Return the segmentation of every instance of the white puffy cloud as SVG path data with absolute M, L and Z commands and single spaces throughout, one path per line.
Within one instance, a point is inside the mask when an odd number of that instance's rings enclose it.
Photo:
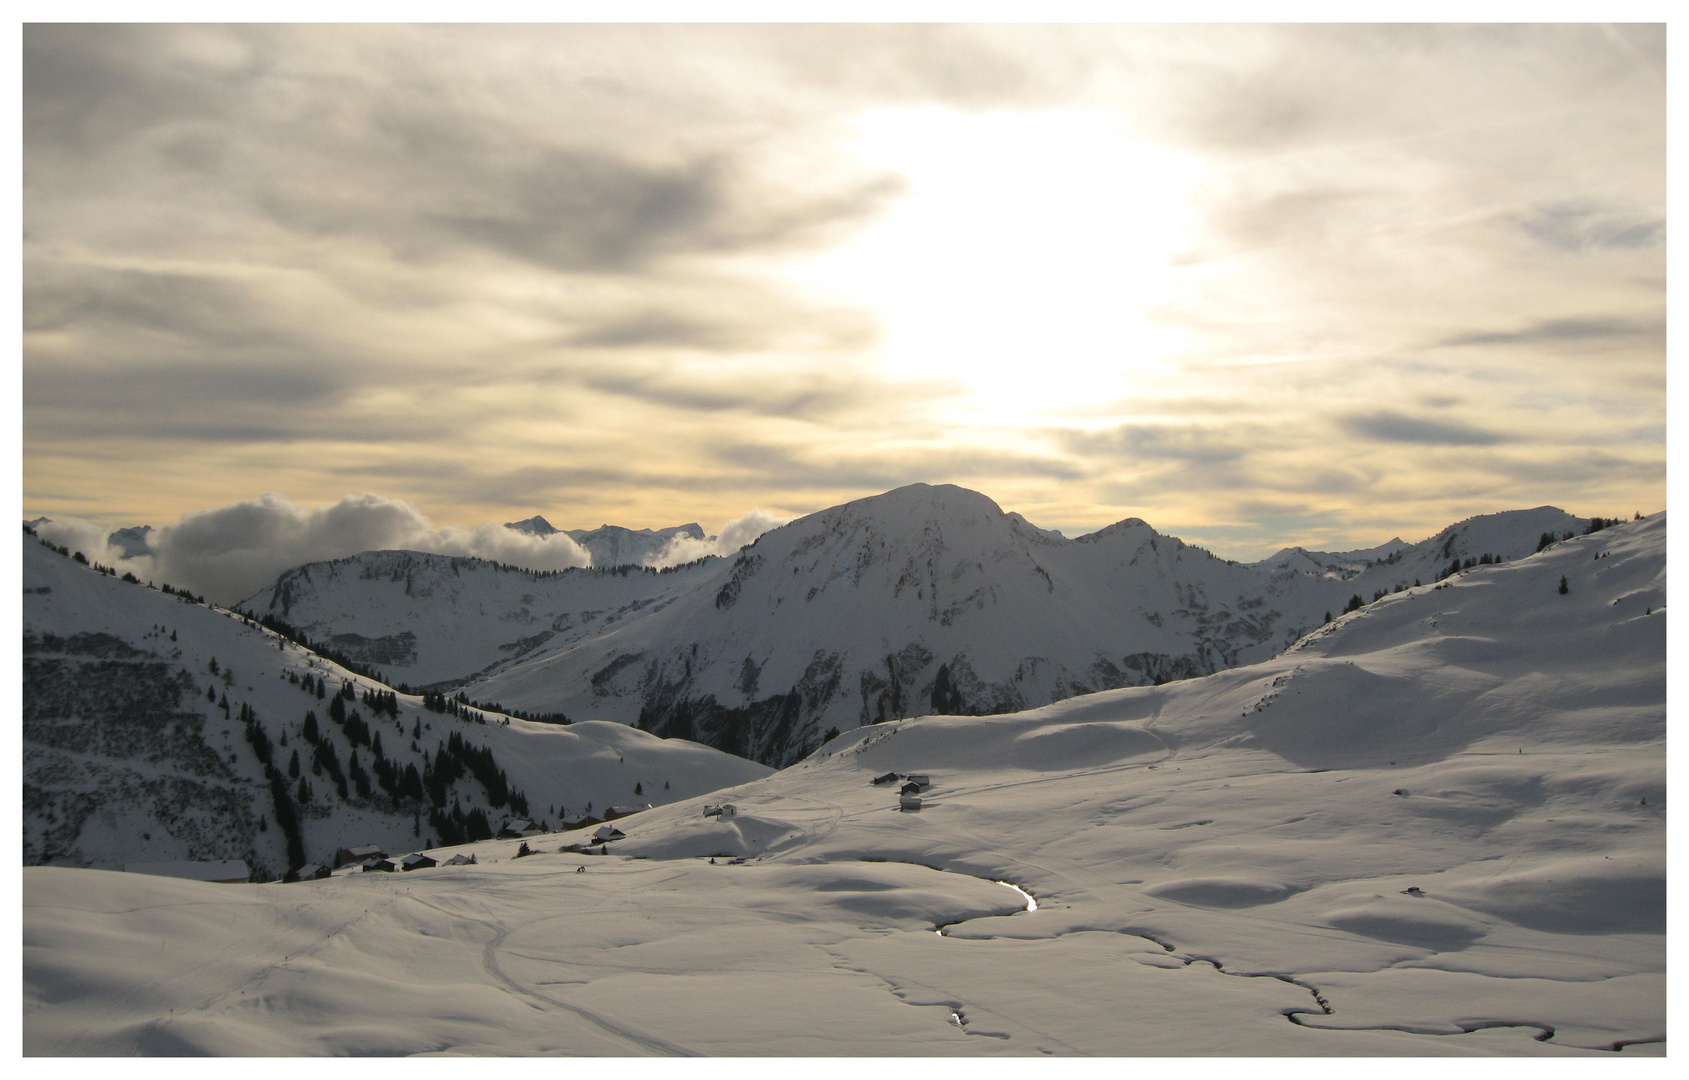
M 271 583 L 283 571 L 305 563 L 351 556 L 369 550 L 399 549 L 484 558 L 536 570 L 553 570 L 590 565 L 590 555 L 568 535 L 531 537 L 489 522 L 476 527 L 436 526 L 406 502 L 371 494 L 345 497 L 335 503 L 311 507 L 298 505 L 273 492 L 255 499 L 184 515 L 177 524 L 157 528 L 150 536 L 153 554 L 125 560 L 122 550 L 107 545 L 109 526 L 81 520 L 57 519 L 38 528 L 41 537 L 142 578 L 187 588 L 217 603 L 234 605 Z
M 107 539 L 112 530 L 97 523 L 77 518 L 57 517 L 36 526 L 36 535 L 53 544 L 63 546 L 73 553 L 80 552 L 90 561 L 123 568 L 131 568 L 131 564 L 125 561 L 123 549 L 108 545 Z M 143 565 L 150 569 L 150 562 Z
M 489 521 L 470 530 L 452 527 L 439 528 L 429 535 L 425 550 L 445 554 L 469 556 L 507 563 L 534 570 L 555 570 L 591 565 L 590 553 L 566 534 L 558 533 L 541 537 L 526 534 Z
M 732 555 L 764 533 L 785 524 L 792 519 L 780 517 L 754 506 L 749 512 L 728 522 L 723 526 L 719 535 L 700 540 L 686 535 L 677 535 L 647 564 L 659 568 L 678 565 L 711 555 Z

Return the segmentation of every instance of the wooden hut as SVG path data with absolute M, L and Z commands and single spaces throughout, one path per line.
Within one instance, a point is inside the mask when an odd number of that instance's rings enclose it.
M 335 867 L 339 868 L 370 859 L 387 859 L 387 855 L 379 845 L 371 844 L 339 849 L 336 854 Z

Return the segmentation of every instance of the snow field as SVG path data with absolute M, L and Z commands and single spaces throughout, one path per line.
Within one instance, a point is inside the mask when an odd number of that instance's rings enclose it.
M 608 856 L 555 853 L 568 836 L 531 839 L 536 856 L 515 860 L 516 841 L 472 845 L 481 865 L 281 886 L 223 886 L 56 868 L 25 869 L 25 1053 L 476 1053 L 802 1055 L 1637 1055 L 1665 1050 L 1665 518 L 1662 514 L 1370 605 L 1264 663 L 1189 682 L 1103 692 L 1000 718 L 924 717 L 851 730 L 786 770 L 709 794 L 739 811 L 727 821 L 703 817 L 701 796 L 628 817 Z M 885 772 L 930 774 L 920 811 L 897 810 L 897 785 L 869 784 Z M 1032 912 L 1002 880 L 1038 898 Z

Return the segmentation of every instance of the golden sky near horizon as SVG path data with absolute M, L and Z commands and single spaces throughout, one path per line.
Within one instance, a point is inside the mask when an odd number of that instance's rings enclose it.
M 155 525 L 273 491 L 306 505 L 366 491 L 407 502 L 436 522 L 468 526 L 543 514 L 559 527 L 720 525 L 756 506 L 790 517 L 915 481 L 962 484 L 1069 536 L 1131 516 L 1233 558 L 1258 558 L 1288 543 L 1335 550 L 1422 537 L 1471 514 L 1552 503 L 1584 516 L 1665 507 L 1665 28 L 1657 26 L 29 26 L 23 30 L 23 513 Z

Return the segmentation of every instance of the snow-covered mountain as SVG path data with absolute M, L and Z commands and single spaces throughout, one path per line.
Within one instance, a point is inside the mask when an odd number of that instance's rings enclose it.
M 239 605 L 244 610 L 283 621 L 356 663 L 374 666 L 394 682 L 418 686 L 458 685 L 504 668 L 546 645 L 575 643 L 612 630 L 693 587 L 722 562 L 718 559 L 665 571 L 629 566 L 538 572 L 473 558 L 407 551 L 381 551 L 299 567 L 282 574 L 274 585 Z
M 697 522 L 655 530 L 646 529 L 634 530 L 608 524 L 594 530 L 570 530 L 566 533 L 589 551 L 595 567 L 645 566 L 663 552 L 675 537 L 683 536 L 698 540 L 706 539 L 704 531 Z
M 1371 548 L 1345 552 L 1330 552 L 1310 551 L 1301 547 L 1286 547 L 1268 558 L 1249 565 L 1255 568 L 1269 571 L 1290 570 L 1343 580 L 1353 577 L 1379 562 L 1387 560 L 1411 547 L 1399 538 L 1394 538 L 1384 544 Z
M 504 527 L 527 535 L 539 537 L 554 535 L 561 531 L 554 527 L 542 516 L 537 514 L 530 518 L 515 522 L 504 522 Z
M 590 553 L 594 567 L 644 566 L 660 555 L 676 536 L 684 536 L 700 541 L 707 538 L 700 524 L 693 523 L 656 530 L 646 529 L 635 530 L 606 523 L 595 530 L 558 530 L 542 516 L 536 515 L 523 521 L 505 523 L 506 528 L 541 538 L 561 532 L 575 540 Z
M 539 855 L 515 859 L 516 841 L 474 844 L 480 865 L 286 885 L 227 886 L 51 867 L 23 871 L 23 1043 L 25 1054 L 438 1054 L 976 1056 L 1637 1056 L 1666 1052 L 1666 519 L 1663 513 L 1389 597 L 1342 617 L 1269 661 L 1174 684 L 1109 691 L 1000 717 L 923 716 L 846 732 L 784 772 L 631 817 L 605 857 L 534 843 Z M 899 786 L 924 773 L 919 808 L 900 809 Z
M 152 526 L 143 526 L 121 528 L 108 535 L 108 544 L 121 550 L 124 558 L 134 558 L 155 553 L 151 543 Z
M 450 715 L 338 666 L 234 615 L 100 572 L 27 537 L 24 546 L 23 668 L 24 861 L 110 867 L 145 861 L 240 859 L 275 874 L 310 859 L 327 861 L 339 846 L 374 842 L 395 850 L 422 846 L 478 812 L 493 829 L 512 815 L 554 821 L 563 813 L 601 812 L 608 805 L 667 802 L 767 773 L 766 768 L 693 743 L 661 739 L 617 724 L 542 725 L 474 709 Z M 297 849 L 290 850 L 286 817 L 298 818 Z M 336 705 L 333 695 L 349 684 L 353 697 Z M 445 828 L 434 817 L 459 812 Z M 381 776 L 393 769 L 392 791 Z
M 409 641 L 380 666 L 391 678 L 417 684 L 453 682 L 472 698 L 524 710 L 627 723 L 778 765 L 801 758 L 831 731 L 928 712 L 980 715 L 1014 711 L 1093 691 L 1193 677 L 1266 659 L 1352 604 L 1436 581 L 1452 564 L 1518 558 L 1534 553 L 1542 535 L 1581 532 L 1584 522 L 1550 506 L 1472 518 L 1420 543 L 1331 555 L 1296 551 L 1251 566 L 1229 562 L 1130 519 L 1075 540 L 1040 529 L 967 488 L 918 484 L 819 512 L 768 532 L 731 560 L 708 559 L 670 574 L 568 571 L 548 577 L 496 571 L 461 560 L 431 564 L 423 581 L 416 554 L 376 553 L 297 569 L 241 606 L 256 613 L 277 615 L 314 636 Z

